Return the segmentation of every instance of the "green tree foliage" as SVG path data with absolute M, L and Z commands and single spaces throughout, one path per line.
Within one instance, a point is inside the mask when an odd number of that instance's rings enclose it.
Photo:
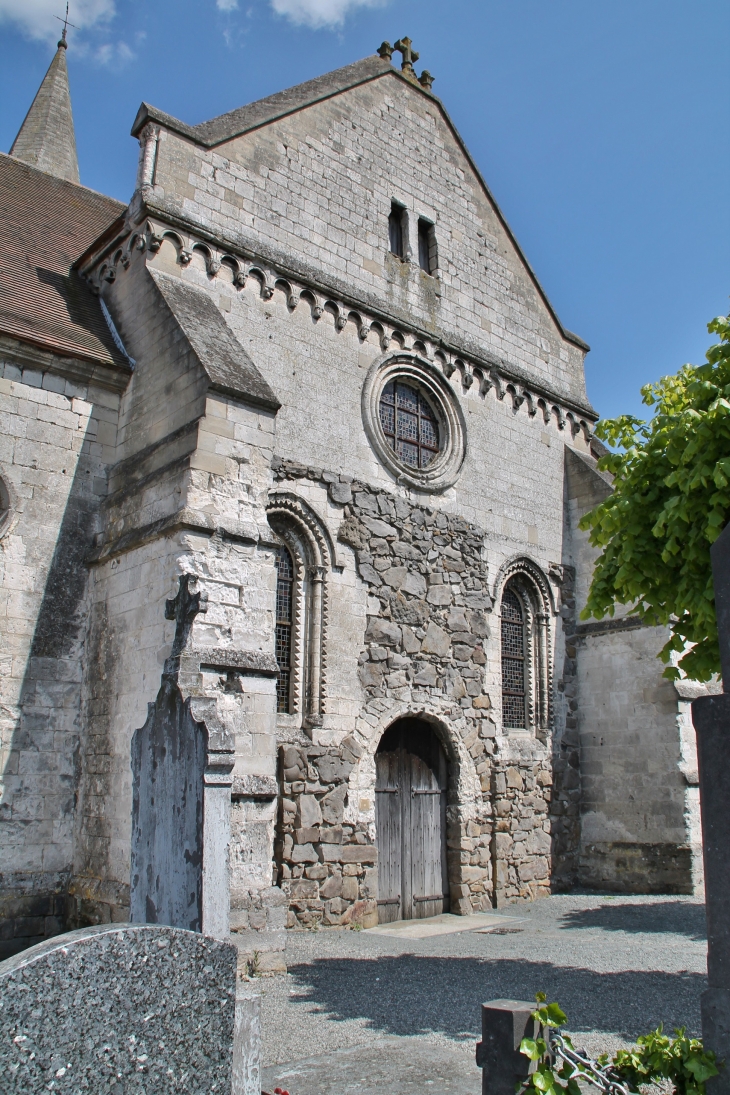
M 599 1069 L 605 1081 L 618 1082 L 637 1095 L 648 1085 L 671 1085 L 674 1095 L 706 1095 L 706 1082 L 720 1072 L 713 1051 L 705 1051 L 701 1040 L 687 1036 L 684 1028 L 676 1030 L 674 1039 L 665 1035 L 661 1026 L 637 1039 L 637 1044 L 631 1050 L 621 1050 L 611 1059 L 604 1053 L 590 1066 Z M 581 1063 L 573 1063 L 555 1051 L 556 1046 L 551 1037 L 551 1030 L 559 1035 L 564 1048 L 572 1054 L 576 1062 L 580 1059 L 569 1036 L 559 1029 L 568 1021 L 558 1003 L 547 1004 L 545 994 L 539 993 L 535 995 L 539 1007 L 531 1014 L 540 1033 L 534 1038 L 522 1038 L 519 1051 L 536 1065 L 518 1089 L 518 1095 L 582 1095 L 595 1080 L 584 1057 Z M 726 1067 L 719 1061 L 719 1068 Z
M 720 671 L 720 664 L 709 549 L 730 519 L 730 316 L 716 318 L 707 327 L 721 339 L 707 351 L 707 363 L 700 366 L 685 365 L 678 373 L 642 388 L 643 402 L 656 411 L 648 423 L 629 415 L 597 423 L 596 436 L 621 450 L 602 457 L 598 466 L 614 476 L 614 490 L 610 497 L 583 517 L 580 528 L 590 531 L 590 543 L 601 549 L 583 618 L 612 615 L 616 604 L 632 605 L 632 611 L 648 621 L 669 626 L 671 634 L 659 657 L 668 665 L 663 674 L 673 680 L 682 675 L 704 682 Z

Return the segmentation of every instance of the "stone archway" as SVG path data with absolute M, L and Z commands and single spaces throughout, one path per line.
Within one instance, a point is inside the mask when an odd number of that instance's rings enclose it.
M 375 755 L 376 769 L 375 804 L 378 857 L 378 923 L 429 917 L 448 911 L 450 906 L 446 848 L 447 798 L 449 771 L 447 756 L 432 726 L 424 719 L 405 717 L 395 721 L 381 738 Z

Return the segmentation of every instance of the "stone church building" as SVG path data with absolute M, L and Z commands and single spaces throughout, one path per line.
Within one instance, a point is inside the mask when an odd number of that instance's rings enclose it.
M 157 920 L 233 938 L 265 968 L 278 968 L 286 926 L 345 926 L 481 910 L 579 885 L 622 892 L 691 892 L 700 884 L 696 774 L 686 688 L 663 680 L 656 656 L 665 635 L 630 616 L 580 622 L 595 555 L 577 521 L 612 488 L 596 467 L 595 414 L 584 389 L 585 342 L 563 326 L 440 100 L 406 38 L 370 57 L 193 127 L 143 102 L 131 130 L 140 147 L 136 190 L 127 206 L 80 185 L 63 40 L 9 154 L 0 156 L 0 720 L 2 751 L 0 823 L 0 957 L 85 922 Z

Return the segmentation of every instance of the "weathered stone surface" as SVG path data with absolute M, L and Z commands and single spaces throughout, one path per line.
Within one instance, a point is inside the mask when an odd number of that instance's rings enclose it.
M 342 823 L 344 811 L 344 803 L 347 793 L 347 788 L 345 784 L 341 784 L 332 791 L 327 794 L 321 801 L 322 821 L 329 825 L 339 825 Z
M 414 684 L 419 685 L 432 686 L 436 684 L 437 680 L 437 672 L 435 666 L 429 663 L 425 663 L 421 669 L 416 674 L 413 679 Z
M 451 604 L 453 599 L 450 585 L 437 584 L 430 587 L 427 594 L 426 599 L 429 603 L 435 606 L 447 606 Z
M 0 1067 L 3 1095 L 25 1095 L 46 1090 L 51 1083 L 57 1092 L 124 1090 L 133 1093 L 189 1092 L 191 1074 L 198 1090 L 230 1092 L 232 1074 L 237 950 L 234 946 L 195 933 L 163 926 L 118 924 L 82 929 L 37 946 L 0 964 Z
M 377 860 L 377 850 L 374 846 L 360 845 L 347 845 L 339 849 L 340 855 L 340 861 L 344 863 L 375 863 Z
M 406 577 L 401 583 L 400 587 L 404 592 L 420 598 L 424 596 L 427 588 L 425 578 L 420 574 L 409 570 Z
M 296 826 L 299 828 L 305 828 L 317 826 L 322 822 L 322 814 L 318 800 L 314 795 L 305 795 L 300 796 L 297 803 Z
M 369 530 L 372 535 L 380 537 L 397 539 L 398 534 L 396 529 L 391 525 L 379 519 L 363 515 L 361 519 L 364 526 Z
M 396 646 L 400 644 L 402 632 L 399 626 L 387 620 L 376 618 L 371 618 L 365 636 L 367 642 L 373 642 L 382 644 L 388 646 Z
M 409 573 L 406 567 L 392 567 L 383 572 L 381 576 L 383 581 L 388 585 L 395 589 L 400 589 L 407 580 Z
M 442 656 L 448 652 L 451 644 L 451 639 L 448 632 L 432 621 L 429 625 L 425 636 L 421 645 L 421 650 L 425 653 L 430 653 Z
M 294 845 L 291 850 L 289 857 L 292 863 L 316 863 L 318 860 L 318 856 L 312 844 L 304 844 L 302 845 Z

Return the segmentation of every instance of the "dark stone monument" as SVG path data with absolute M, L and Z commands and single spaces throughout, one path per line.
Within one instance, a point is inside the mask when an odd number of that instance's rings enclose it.
M 517 1085 L 521 1084 L 535 1068 L 535 1064 L 518 1051 L 523 1037 L 537 1037 L 540 1025 L 531 1016 L 537 1005 L 529 1002 L 498 999 L 482 1004 L 482 1040 L 476 1045 L 476 1063 L 482 1070 L 482 1095 L 514 1095 Z
M 726 1058 L 726 1066 L 717 1077 L 708 1082 L 708 1095 L 730 1095 L 730 524 L 711 548 L 714 587 L 724 693 L 699 698 L 692 702 L 692 716 L 697 739 L 705 882 L 708 947 L 708 987 L 701 1000 L 703 1041 L 706 1049 L 714 1051 L 719 1061 Z
M 0 1089 L 4 1095 L 34 1095 L 50 1091 L 68 1095 L 87 1091 L 96 1095 L 190 1095 L 216 1092 L 225 1095 L 258 1095 L 259 1064 L 258 1001 L 236 994 L 237 947 L 190 931 L 155 925 L 112 924 L 86 928 L 56 937 L 0 963 Z

